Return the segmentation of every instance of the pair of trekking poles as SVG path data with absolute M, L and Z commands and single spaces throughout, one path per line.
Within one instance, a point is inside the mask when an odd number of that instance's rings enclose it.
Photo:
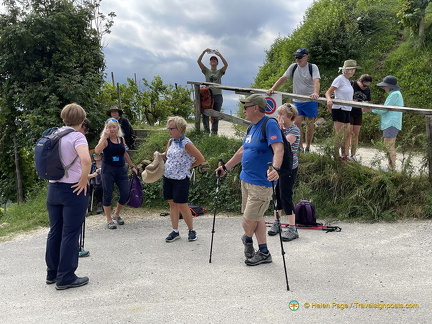
M 285 278 L 286 280 L 287 291 L 290 291 L 285 258 L 285 252 L 283 244 L 282 236 L 282 232 L 279 212 L 278 212 L 276 196 L 276 191 L 274 181 L 272 181 L 272 188 L 273 192 L 272 196 L 274 211 L 276 215 L 276 220 L 278 221 L 279 231 L 278 229 L 281 248 L 281 252 L 283 261 Z M 213 244 L 215 229 L 215 223 L 218 203 L 218 199 L 220 186 L 220 172 L 219 170 L 216 177 L 217 181 L 215 197 L 214 208 L 214 212 L 212 230 L 211 243 L 210 250 L 209 263 L 211 263 Z M 273 171 L 273 167 L 271 162 L 268 161 L 269 171 Z M 225 165 L 221 158 L 218 164 L 219 167 Z

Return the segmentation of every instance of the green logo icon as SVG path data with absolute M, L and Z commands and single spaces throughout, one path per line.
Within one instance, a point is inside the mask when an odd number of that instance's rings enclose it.
M 293 300 L 289 302 L 289 308 L 291 311 L 295 311 L 299 309 L 299 302 L 295 300 Z

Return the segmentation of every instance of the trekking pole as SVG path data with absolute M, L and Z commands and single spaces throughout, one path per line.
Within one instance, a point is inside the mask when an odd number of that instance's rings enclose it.
M 283 262 L 284 267 L 287 290 L 288 291 L 290 290 L 289 285 L 287 271 L 285 259 L 285 253 L 283 245 L 282 235 L 281 233 L 282 231 L 281 226 L 280 217 L 277 206 L 276 193 L 274 181 L 272 181 L 273 197 L 272 196 L 273 200 L 274 211 L 276 214 L 276 220 L 278 221 L 279 227 L 278 229 L 280 242 L 281 246 L 281 251 Z M 271 162 L 268 162 L 269 170 L 270 171 L 274 170 Z
M 84 249 L 85 232 L 85 217 L 82 225 L 82 230 L 80 238 L 80 251 L 83 251 Z
M 218 196 L 220 185 L 220 170 L 219 170 L 216 177 L 217 179 L 217 183 L 215 196 L 214 211 L 213 223 L 212 228 L 211 245 L 210 250 L 209 263 L 211 263 L 212 251 L 214 234 L 215 232 L 215 225 L 216 213 L 218 201 Z M 224 165 L 224 163 L 222 159 L 219 159 L 218 166 L 219 167 L 223 165 Z

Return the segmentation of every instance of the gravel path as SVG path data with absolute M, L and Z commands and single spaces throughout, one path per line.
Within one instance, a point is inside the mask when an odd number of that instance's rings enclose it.
M 0 268 L 2 305 L 0 322 L 5 324 L 110 323 L 247 323 L 413 323 L 429 323 L 432 304 L 432 278 L 429 273 L 432 262 L 431 221 L 412 221 L 378 224 L 336 223 L 342 228 L 341 232 L 326 233 L 322 231 L 300 230 L 300 239 L 284 243 L 285 255 L 290 291 L 286 290 L 283 262 L 278 236 L 268 237 L 268 245 L 273 257 L 273 263 L 249 267 L 244 264 L 243 247 L 241 241 L 241 218 L 217 214 L 213 245 L 212 264 L 209 259 L 213 215 L 209 213 L 194 220 L 199 239 L 194 242 L 187 242 L 184 221 L 180 225 L 181 239 L 171 243 L 165 243 L 164 239 L 169 232 L 169 219 L 141 209 L 126 209 L 124 215 L 126 224 L 115 230 L 106 230 L 102 215 L 89 217 L 86 235 L 86 248 L 91 252 L 89 257 L 80 259 L 77 275 L 90 277 L 89 285 L 57 292 L 53 285 L 46 285 L 44 256 L 47 228 L 23 235 L 7 242 L 0 243 L 1 264 Z M 297 312 L 289 309 L 295 300 L 300 304 Z

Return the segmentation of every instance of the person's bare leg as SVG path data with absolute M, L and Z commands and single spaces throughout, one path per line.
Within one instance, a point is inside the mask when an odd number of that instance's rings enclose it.
M 172 227 L 172 228 L 177 230 L 178 229 L 179 219 L 179 211 L 178 204 L 174 202 L 172 201 L 174 200 L 168 200 L 168 201 L 170 208 L 170 216 Z
M 306 120 L 307 124 L 306 131 L 306 148 L 310 149 L 311 144 L 313 139 L 315 127 L 315 122 L 316 118 L 307 118 Z
M 190 209 L 187 203 L 183 203 L 181 204 L 177 204 L 178 206 L 178 208 L 182 215 L 184 220 L 187 225 L 189 230 L 192 230 L 193 228 L 193 217 Z
M 244 218 L 242 220 L 242 224 L 245 234 L 249 237 L 253 237 L 254 234 L 258 225 L 258 222 L 248 220 Z
M 116 217 L 120 216 L 120 213 L 124 205 L 117 203 L 117 205 L 114 213 L 114 217 Z
M 112 210 L 111 206 L 103 206 L 104 211 L 106 216 L 107 223 L 108 223 L 112 222 L 111 211 Z
M 355 156 L 356 155 L 356 151 L 358 147 L 359 138 L 360 128 L 361 130 L 361 125 L 352 125 L 352 129 L 351 148 L 351 156 Z
M 396 138 L 384 138 L 384 142 L 386 147 L 388 151 L 387 153 L 388 157 L 389 168 L 393 170 L 395 169 L 396 165 L 396 157 L 395 142 Z

